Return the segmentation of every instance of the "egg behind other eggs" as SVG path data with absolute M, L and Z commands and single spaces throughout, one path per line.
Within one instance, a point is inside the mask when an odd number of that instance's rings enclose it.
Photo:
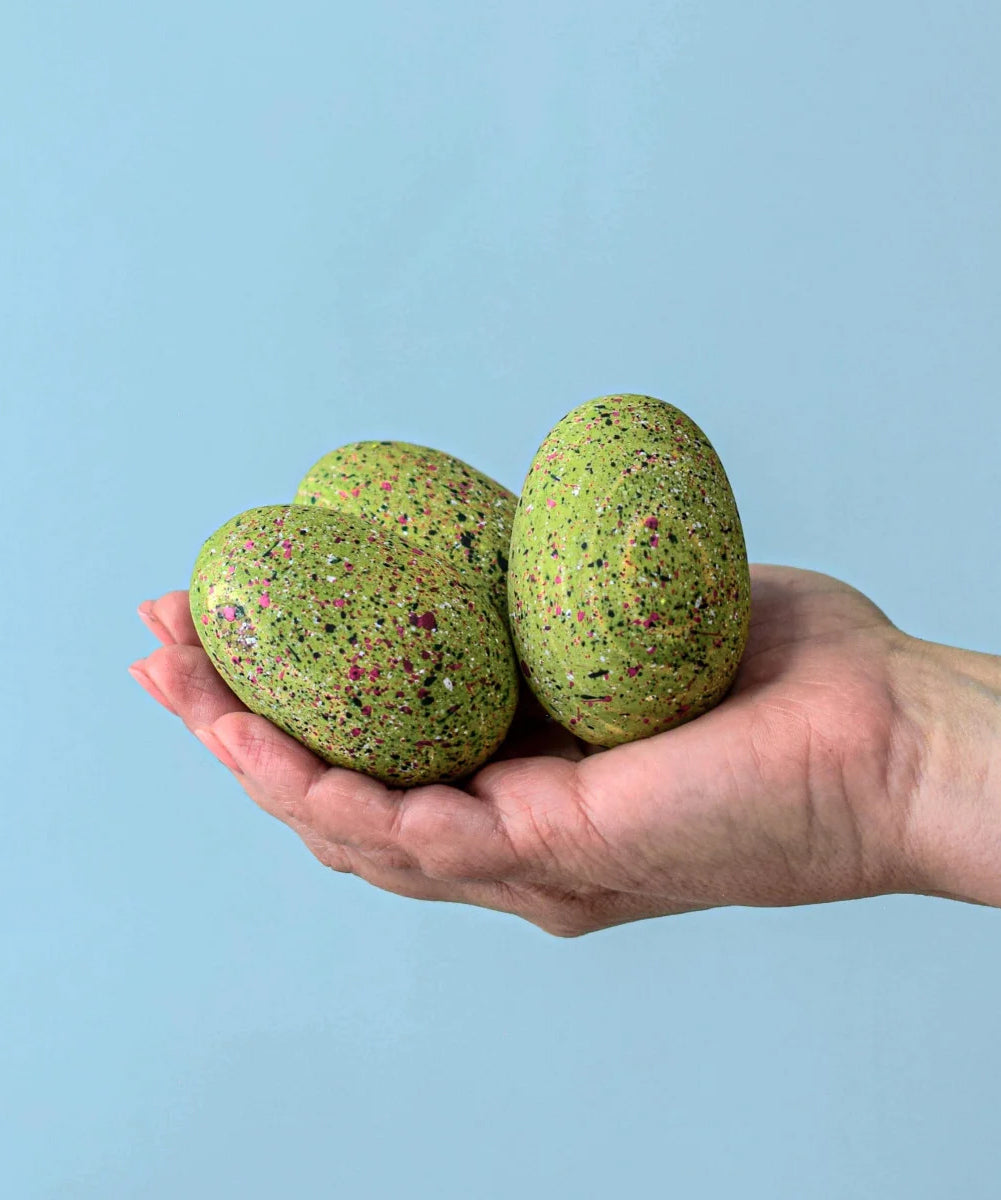
M 482 587 L 506 617 L 508 552 L 517 496 L 466 462 L 444 452 L 400 441 L 360 441 L 333 450 L 312 466 L 298 487 L 294 500 L 298 504 L 339 509 L 375 522 L 402 539 L 441 554 L 473 585 Z
M 249 510 L 231 519 L 204 542 L 192 572 L 189 600 L 195 629 L 216 670 L 249 709 L 264 716 L 333 765 L 351 768 L 399 787 L 455 779 L 475 770 L 498 747 L 514 714 L 520 683 L 504 618 L 446 562 L 420 546 L 395 539 L 370 522 L 344 512 L 298 506 L 268 506 Z
M 734 496 L 720 460 L 702 430 L 678 408 L 650 396 L 601 396 L 574 409 L 551 430 L 531 463 L 513 523 L 509 577 L 509 609 L 514 645 L 530 687 L 551 715 L 585 741 L 610 747 L 655 734 L 698 716 L 720 701 L 731 685 L 746 644 L 750 618 L 750 582 L 745 542 Z

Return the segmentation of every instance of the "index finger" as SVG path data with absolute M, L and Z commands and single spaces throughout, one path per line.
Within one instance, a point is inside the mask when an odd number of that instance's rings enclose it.
M 200 642 L 190 613 L 189 596 L 187 590 L 177 590 L 167 593 L 158 599 L 145 601 L 138 608 L 138 614 L 150 630 L 165 644 L 181 644 L 198 646 Z

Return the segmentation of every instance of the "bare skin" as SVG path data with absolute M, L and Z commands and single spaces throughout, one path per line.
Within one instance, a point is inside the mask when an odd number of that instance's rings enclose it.
M 255 803 L 293 828 L 321 863 L 403 896 L 472 904 L 517 914 L 554 936 L 576 936 L 626 922 L 723 905 L 797 905 L 899 892 L 917 892 L 1001 905 L 1001 659 L 919 641 L 903 633 L 862 593 L 827 575 L 783 566 L 752 565 L 752 623 L 749 643 L 731 693 L 716 709 L 672 731 L 610 750 L 589 748 L 549 720 L 528 696 L 500 753 L 461 786 L 429 785 L 400 792 L 354 772 L 331 767 L 261 716 L 249 713 L 216 673 L 197 638 L 183 590 L 142 605 L 141 614 L 163 645 L 134 666 L 137 679 L 230 767 Z

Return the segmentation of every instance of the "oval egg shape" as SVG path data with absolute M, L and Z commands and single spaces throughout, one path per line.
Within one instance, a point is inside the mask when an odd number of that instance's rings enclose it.
M 400 441 L 361 441 L 333 450 L 313 465 L 299 485 L 293 503 L 346 511 L 383 526 L 395 536 L 445 556 L 467 581 L 485 588 L 502 613 L 507 615 L 507 572 L 510 537 L 517 497 L 502 485 L 458 458 L 437 450 Z
M 370 521 L 333 509 L 289 505 L 253 508 L 229 520 L 204 542 L 192 572 L 189 601 L 196 632 L 217 671 L 248 708 L 264 716 L 331 764 L 362 772 L 396 787 L 458 779 L 480 766 L 500 744 L 514 714 L 520 681 L 505 620 L 449 563 L 418 545 L 392 537 Z
M 609 747 L 661 732 L 698 716 L 719 702 L 731 686 L 747 641 L 750 618 L 750 578 L 742 528 L 734 496 L 720 460 L 703 431 L 679 409 L 653 397 L 627 394 L 601 397 L 576 407 L 550 431 L 530 466 L 513 524 L 509 576 L 510 619 L 515 649 L 532 690 L 553 718 L 587 742 Z

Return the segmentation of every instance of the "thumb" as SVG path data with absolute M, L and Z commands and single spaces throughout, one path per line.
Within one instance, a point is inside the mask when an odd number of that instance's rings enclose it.
M 737 894 L 759 893 L 761 863 L 774 857 L 776 845 L 795 842 L 803 820 L 781 779 L 781 754 L 759 752 L 755 742 L 773 742 L 765 722 L 759 730 L 751 718 L 751 699 L 738 695 L 690 722 L 660 734 L 589 756 L 577 765 L 582 795 L 587 798 L 593 821 L 616 848 L 619 863 L 628 865 L 635 884 L 654 877 L 669 884 L 679 897 L 711 904 L 748 902 Z
M 733 806 L 760 777 L 760 756 L 754 754 L 749 737 L 748 704 L 736 696 L 695 719 L 673 729 L 590 756 L 579 766 L 590 795 L 615 797 L 615 806 L 621 813 L 634 804 L 641 819 L 653 803 L 670 813 L 673 820 L 680 820 L 684 815 L 711 810 L 718 805 L 732 814 Z

